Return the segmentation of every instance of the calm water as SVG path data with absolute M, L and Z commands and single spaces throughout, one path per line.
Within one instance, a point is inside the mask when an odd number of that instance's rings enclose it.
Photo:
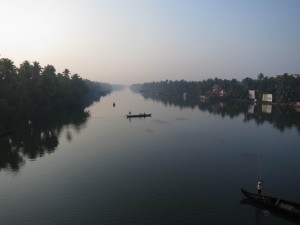
M 259 167 L 262 167 L 262 175 L 265 185 L 265 193 L 300 202 L 300 182 L 299 178 L 300 164 L 300 113 L 293 110 L 283 111 L 271 106 L 246 106 L 229 103 L 203 103 L 193 100 L 171 99 L 159 96 L 153 97 L 140 95 L 125 89 L 106 96 L 89 108 L 90 114 L 82 113 L 55 115 L 20 124 L 19 129 L 10 136 L 0 139 L 0 218 L 1 224 L 193 224 L 273 224 L 297 224 L 287 218 L 282 218 L 248 204 L 242 204 L 241 187 L 254 192 L 259 175 Z M 151 118 L 137 118 L 129 120 L 123 117 L 130 111 L 134 113 L 153 113 Z

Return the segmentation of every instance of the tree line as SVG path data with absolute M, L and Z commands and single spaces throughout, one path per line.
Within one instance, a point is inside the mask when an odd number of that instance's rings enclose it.
M 16 117 L 54 110 L 60 110 L 87 106 L 93 102 L 99 100 L 101 96 L 111 91 L 111 86 L 108 84 L 86 80 L 84 80 L 77 74 L 71 74 L 69 70 L 65 69 L 62 73 L 57 73 L 55 67 L 52 65 L 48 65 L 42 68 L 39 62 L 35 61 L 31 63 L 27 60 L 21 63 L 19 67 L 15 66 L 13 61 L 7 58 L 0 58 L 0 118 L 4 120 L 8 118 Z
M 131 87 L 134 89 L 138 89 L 144 92 L 149 92 L 164 93 L 175 96 L 179 94 L 186 93 L 196 96 L 205 95 L 212 90 L 214 85 L 217 85 L 220 89 L 224 90 L 227 97 L 234 99 L 249 100 L 249 90 L 255 90 L 257 94 L 257 99 L 260 99 L 264 93 L 273 95 L 273 101 L 277 103 L 291 103 L 300 101 L 300 78 L 296 76 L 285 74 L 274 77 L 268 77 L 260 73 L 257 77 L 257 79 L 253 79 L 248 77 L 240 81 L 233 79 L 230 80 L 217 78 L 200 81 L 187 81 L 183 80 L 177 81 L 168 80 L 164 81 L 145 83 L 141 85 L 136 84 Z

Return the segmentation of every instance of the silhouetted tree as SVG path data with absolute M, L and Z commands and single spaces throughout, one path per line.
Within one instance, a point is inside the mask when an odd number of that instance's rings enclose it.
M 107 84 L 99 83 L 99 85 L 95 86 L 90 90 L 86 83 L 78 74 L 73 74 L 70 78 L 70 72 L 67 68 L 61 73 L 56 74 L 56 70 L 54 66 L 48 65 L 43 68 L 40 65 L 36 60 L 33 64 L 26 60 L 25 60 L 18 69 L 10 59 L 0 58 L 0 119 L 4 120 L 9 117 L 12 117 L 57 109 L 62 109 L 87 106 L 87 102 L 91 103 L 89 92 L 93 92 L 99 98 L 107 93 L 111 91 L 111 86 Z M 97 95 L 96 92 L 97 87 L 98 88 Z M 89 98 L 89 101 L 84 100 Z

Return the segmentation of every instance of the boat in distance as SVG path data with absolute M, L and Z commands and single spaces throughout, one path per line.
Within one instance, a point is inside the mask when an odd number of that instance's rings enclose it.
M 260 203 L 271 208 L 284 212 L 295 215 L 296 216 L 300 216 L 300 204 L 282 199 L 268 196 L 264 195 L 260 195 L 252 193 L 249 192 L 241 188 L 242 193 L 249 199 L 255 202 Z
M 139 113 L 141 114 L 129 114 L 125 116 L 128 118 L 136 118 L 147 117 L 151 117 L 151 113 L 149 114 L 143 113 Z

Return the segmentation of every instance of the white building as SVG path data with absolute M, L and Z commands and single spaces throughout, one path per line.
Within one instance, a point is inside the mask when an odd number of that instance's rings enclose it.
M 249 90 L 249 99 L 253 100 L 257 99 L 255 97 L 255 90 Z
M 265 102 L 272 102 L 272 94 L 263 94 L 262 97 L 262 101 Z

